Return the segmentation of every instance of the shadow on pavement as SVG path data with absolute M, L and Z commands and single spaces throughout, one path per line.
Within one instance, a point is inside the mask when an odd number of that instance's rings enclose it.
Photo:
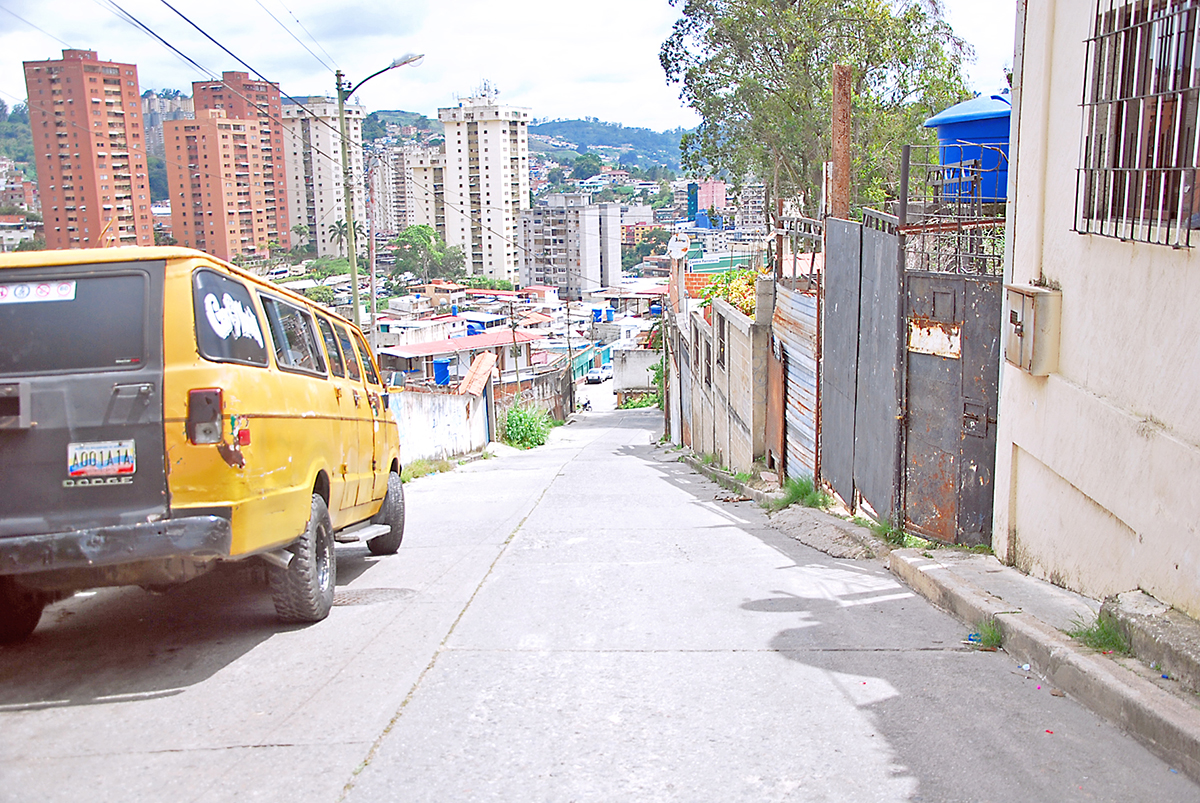
M 151 593 L 135 587 L 109 588 L 85 591 L 47 608 L 35 633 L 22 643 L 0 647 L 0 711 L 41 709 L 173 696 L 215 674 L 277 633 L 300 629 L 309 625 L 286 625 L 277 620 L 264 572 L 257 565 L 229 565 L 163 593 Z M 338 597 L 347 593 L 340 588 L 358 578 L 380 559 L 370 555 L 364 544 L 338 547 Z

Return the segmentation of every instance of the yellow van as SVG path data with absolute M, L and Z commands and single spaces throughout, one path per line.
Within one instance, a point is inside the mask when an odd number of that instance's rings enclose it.
M 335 542 L 364 540 L 373 554 L 394 554 L 403 538 L 404 506 L 397 428 L 369 348 L 355 325 L 306 299 L 197 250 L 155 247 L 36 252 L 0 255 L 0 642 L 20 640 L 33 631 L 46 604 L 83 588 L 132 584 L 154 589 L 188 581 L 227 561 L 265 561 L 277 614 L 287 622 L 323 620 L 332 605 L 336 575 Z

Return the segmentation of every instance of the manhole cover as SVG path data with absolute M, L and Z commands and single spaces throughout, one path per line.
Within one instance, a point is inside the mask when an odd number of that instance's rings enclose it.
M 336 591 L 333 605 L 340 606 L 367 605 L 404 600 L 413 597 L 417 592 L 413 589 L 401 588 L 379 588 L 375 589 L 360 589 L 340 591 Z

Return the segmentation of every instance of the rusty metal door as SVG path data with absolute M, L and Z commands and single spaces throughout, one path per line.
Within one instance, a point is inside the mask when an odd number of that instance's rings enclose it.
M 991 544 L 992 486 L 996 444 L 996 410 L 998 398 L 999 340 L 1002 297 L 1000 277 L 908 272 L 906 280 L 907 351 L 906 355 L 905 494 L 906 528 L 941 541 L 968 545 Z

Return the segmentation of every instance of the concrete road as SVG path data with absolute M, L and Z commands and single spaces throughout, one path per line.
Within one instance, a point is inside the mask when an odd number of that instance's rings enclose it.
M 1119 732 L 1022 671 L 1005 654 L 968 651 L 963 627 L 899 585 L 878 563 L 833 560 L 769 528 L 763 513 L 749 504 L 717 501 L 723 493 L 654 443 L 662 431 L 660 412 L 593 412 L 558 430 L 547 447 L 472 464 L 407 485 L 410 529 L 399 555 L 376 560 L 358 546 L 339 548 L 339 602 L 327 622 L 288 629 L 274 623 L 268 594 L 240 577 L 210 577 L 161 597 L 134 589 L 100 591 L 53 606 L 30 642 L 0 652 L 0 800 L 531 801 L 1200 801 L 1200 790 Z

